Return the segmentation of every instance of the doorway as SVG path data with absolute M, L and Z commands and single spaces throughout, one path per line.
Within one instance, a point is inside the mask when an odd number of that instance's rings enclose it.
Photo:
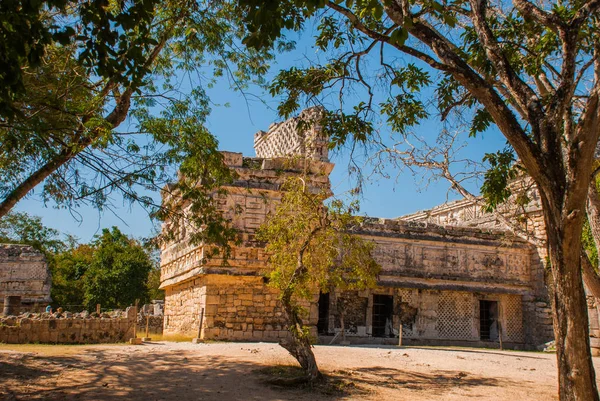
M 318 306 L 318 317 L 317 328 L 318 334 L 328 334 L 329 330 L 329 293 L 320 293 L 319 297 Z
M 499 336 L 498 331 L 498 301 L 479 300 L 480 312 L 480 340 L 485 341 L 497 341 Z
M 372 333 L 373 337 L 392 337 L 394 336 L 392 324 L 393 318 L 393 296 L 387 295 L 380 295 L 374 294 L 373 297 L 372 322 Z

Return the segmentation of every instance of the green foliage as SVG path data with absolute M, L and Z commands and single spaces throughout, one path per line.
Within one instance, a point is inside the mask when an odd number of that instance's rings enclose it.
M 160 268 L 158 264 L 153 267 L 148 276 L 147 283 L 148 292 L 148 296 L 149 300 L 165 300 L 165 294 L 164 290 L 159 289 L 160 283 L 160 272 L 161 272 Z
M 25 212 L 12 212 L 1 218 L 0 219 L 0 243 L 6 243 L 27 244 L 46 254 L 47 256 L 64 251 L 68 245 L 65 241 L 60 238 L 61 236 L 58 230 L 44 226 L 39 216 L 31 216 Z
M 596 247 L 595 241 L 588 221 L 587 220 L 582 231 L 582 244 L 587 254 L 592 265 L 597 267 L 599 262 L 598 257 L 598 251 Z
M 149 300 L 147 282 L 149 273 L 153 270 L 153 265 L 149 257 L 140 244 L 124 235 L 116 226 L 110 230 L 104 229 L 101 235 L 97 236 L 92 244 L 94 248 L 92 260 L 83 277 L 85 294 L 84 303 L 90 310 L 94 308 L 96 304 L 101 304 L 103 308 L 124 308 L 134 304 L 137 299 L 142 304 Z
M 0 91 L 0 118 L 4 117 L 10 119 L 22 113 L 15 101 L 18 97 L 28 91 L 24 82 L 24 71 L 41 67 L 48 47 L 74 45 L 80 49 L 76 58 L 89 72 L 99 77 L 115 79 L 118 83 L 139 85 L 147 67 L 143 63 L 143 53 L 148 51 L 156 42 L 150 39 L 151 23 L 155 16 L 157 0 L 144 0 L 118 3 L 107 0 L 95 0 L 83 2 L 64 0 L 43 0 L 38 1 L 14 0 L 0 3 L 0 76 L 5 84 Z
M 490 211 L 494 210 L 497 206 L 508 199 L 511 194 L 508 184 L 510 180 L 516 177 L 517 171 L 514 165 L 515 159 L 514 152 L 509 148 L 505 148 L 504 150 L 493 153 L 485 154 L 484 161 L 489 163 L 490 167 L 485 174 L 485 181 L 481 188 L 482 195 L 486 202 L 486 209 Z
M 78 306 L 86 305 L 91 310 L 95 310 L 95 306 L 98 302 L 105 308 L 120 308 L 132 305 L 138 298 L 142 303 L 152 299 L 164 299 L 164 292 L 158 289 L 160 282 L 160 269 L 157 261 L 152 259 L 147 251 L 136 241 L 129 238 L 114 227 L 110 230 L 106 229 L 89 244 L 80 244 L 71 236 L 63 236 L 58 230 L 44 226 L 40 217 L 20 212 L 12 212 L 0 219 L 0 243 L 14 243 L 31 245 L 45 254 L 52 278 L 51 295 L 55 307 Z
M 589 7 L 584 2 L 558 3 L 520 2 L 518 6 L 499 1 L 480 2 L 420 0 L 401 2 L 366 0 L 325 1 L 317 0 L 289 0 L 267 3 L 255 0 L 241 0 L 248 33 L 243 43 L 253 48 L 268 48 L 288 30 L 298 31 L 316 27 L 315 45 L 326 54 L 304 69 L 296 68 L 280 72 L 271 84 L 272 93 L 281 97 L 279 114 L 289 116 L 305 104 L 324 104 L 329 108 L 323 115 L 338 115 L 338 119 L 360 121 L 363 128 L 362 137 L 377 137 L 379 127 L 384 126 L 401 138 L 392 140 L 400 145 L 407 133 L 426 119 L 439 115 L 445 129 L 461 129 L 473 136 L 497 127 L 506 135 L 517 154 L 533 148 L 542 153 L 546 152 L 542 133 L 559 137 L 562 129 L 574 130 L 585 107 L 578 99 L 589 99 L 594 78 L 591 67 L 596 56 L 594 44 L 598 39 L 597 10 L 572 21 L 582 7 Z M 502 151 L 483 160 L 492 166 L 482 190 L 491 209 L 509 195 L 506 185 L 511 174 Z M 355 139 L 344 133 L 341 125 L 326 132 L 334 138 L 333 146 L 341 146 Z M 578 33 L 575 41 L 566 46 L 565 41 L 575 38 L 558 32 L 571 24 Z M 568 46 L 574 71 L 560 72 L 572 64 L 556 62 L 564 57 Z M 573 122 L 564 125 L 564 113 L 556 110 L 566 105 Z M 529 141 L 532 146 L 514 147 L 517 140 L 513 132 L 519 132 L 519 141 Z M 548 20 L 539 20 L 531 10 L 539 10 Z M 541 123 L 556 111 L 551 123 Z M 573 89 L 569 93 L 562 91 L 566 86 Z
M 69 249 L 54 256 L 55 263 L 51 267 L 52 280 L 51 295 L 53 302 L 56 307 L 62 307 L 66 310 L 76 310 L 68 306 L 83 306 L 86 294 L 84 284 L 84 278 L 92 262 L 94 254 L 94 248 L 86 243 Z
M 207 228 L 195 239 L 226 248 L 235 235 L 215 213 L 209 193 L 231 178 L 218 151 L 218 142 L 205 126 L 211 104 L 204 91 L 225 74 L 235 88 L 243 89 L 250 83 L 261 84 L 273 56 L 271 51 L 245 50 L 238 45 L 246 32 L 240 20 L 241 13 L 235 2 L 221 1 L 202 3 L 186 0 L 116 2 L 107 0 L 29 2 L 16 0 L 0 6 L 0 47 L 13 49 L 22 58 L 16 59 L 7 52 L 8 62 L 16 68 L 14 79 L 17 84 L 4 99 L 14 113 L 6 116 L 0 113 L 0 208 L 0 216 L 39 185 L 37 193 L 44 201 L 63 208 L 76 208 L 82 205 L 91 205 L 101 210 L 110 209 L 122 199 L 141 204 L 152 216 Z M 164 204 L 148 193 L 157 193 L 164 189 L 172 190 Z M 36 35 L 24 28 L 32 21 L 39 22 Z M 193 213 L 185 213 L 181 207 L 193 205 Z M 16 36 L 1 36 L 4 28 Z M 280 41 L 281 48 L 288 48 L 292 44 Z M 184 176 L 177 180 L 177 166 Z
M 296 298 L 309 298 L 317 288 L 327 291 L 331 288 L 341 290 L 373 287 L 380 268 L 371 256 L 375 244 L 351 233 L 352 228 L 360 225 L 360 218 L 351 215 L 356 211 L 356 204 L 346 208 L 340 201 L 334 201 L 327 207 L 323 203 L 328 196 L 322 192 L 314 193 L 307 189 L 304 179 L 290 179 L 285 183 L 283 199 L 276 210 L 259 229 L 257 238 L 267 243 L 266 250 L 270 254 L 269 269 L 265 274 L 269 279 L 269 285 L 280 290 L 281 295 L 291 294 Z

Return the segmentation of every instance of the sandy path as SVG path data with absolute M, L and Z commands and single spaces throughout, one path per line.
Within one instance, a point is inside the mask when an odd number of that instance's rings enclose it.
M 308 400 L 359 399 L 383 401 L 418 400 L 556 400 L 556 362 L 553 354 L 473 349 L 372 347 L 366 346 L 316 346 L 315 352 L 322 370 L 357 386 L 344 395 L 325 395 L 314 391 L 282 389 L 264 384 L 262 375 L 256 371 L 265 366 L 294 364 L 293 359 L 277 344 L 257 343 L 215 343 L 194 345 L 189 343 L 155 343 L 139 346 L 0 346 L 0 400 L 107 400 L 124 399 L 137 401 L 246 400 Z M 595 358 L 596 369 L 600 368 L 600 358 Z

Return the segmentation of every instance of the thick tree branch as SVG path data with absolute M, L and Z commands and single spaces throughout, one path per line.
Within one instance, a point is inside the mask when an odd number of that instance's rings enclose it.
M 513 3 L 516 7 L 526 19 L 533 20 L 545 26 L 553 31 L 553 32 L 558 33 L 558 28 L 563 24 L 560 18 L 554 14 L 546 12 L 530 2 L 525 0 L 513 0 Z
M 513 69 L 496 39 L 486 20 L 487 10 L 487 0 L 470 0 L 472 11 L 472 19 L 475 30 L 482 43 L 484 49 L 488 58 L 492 63 L 502 82 L 510 92 L 511 96 L 519 105 L 523 109 L 535 114 L 530 120 L 537 119 L 543 115 L 543 110 L 535 92 L 523 81 Z
M 543 155 L 526 133 L 515 115 L 502 98 L 490 84 L 468 65 L 466 61 L 450 46 L 445 38 L 420 20 L 413 20 L 413 25 L 408 31 L 417 39 L 431 49 L 448 68 L 447 69 L 457 81 L 461 83 L 488 111 L 492 116 L 498 127 L 513 147 L 530 174 L 536 181 L 548 188 L 552 185 L 553 179 L 548 177 Z M 403 21 L 398 19 L 403 18 L 402 10 L 397 3 L 392 3 L 390 7 L 386 8 L 389 17 L 395 22 L 401 25 Z

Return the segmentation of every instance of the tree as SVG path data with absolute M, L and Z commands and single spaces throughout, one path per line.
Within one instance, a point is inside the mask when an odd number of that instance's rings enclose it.
M 121 200 L 140 203 L 153 216 L 161 218 L 168 216 L 174 221 L 184 220 L 198 227 L 211 226 L 223 227 L 227 224 L 218 214 L 212 213 L 210 191 L 231 178 L 229 170 L 223 165 L 217 141 L 204 125 L 211 106 L 204 89 L 225 74 L 235 88 L 243 90 L 248 82 L 260 82 L 272 56 L 269 51 L 247 51 L 238 46 L 244 32 L 235 3 L 224 1 L 205 3 L 189 0 L 143 0 L 127 2 L 50 0 L 35 2 L 17 0 L 0 5 L 0 49 L 8 50 L 0 56 L 0 66 L 11 65 L 6 75 L 8 92 L 0 93 L 0 131 L 0 217 L 4 216 L 21 200 L 37 188 L 43 200 L 69 209 L 88 203 L 102 210 L 110 209 Z M 230 231 L 223 229 L 212 239 L 217 230 L 198 230 L 197 239 L 227 247 Z M 158 202 L 148 193 L 169 192 L 171 197 L 184 201 Z M 199 213 L 188 213 L 179 207 L 192 203 Z M 175 180 L 179 164 L 181 179 Z
M 304 325 L 302 318 L 304 312 L 300 300 L 310 300 L 317 288 L 329 290 L 361 289 L 374 286 L 380 268 L 372 257 L 373 243 L 365 240 L 351 233 L 352 228 L 360 224 L 360 219 L 351 215 L 356 208 L 345 208 L 340 201 L 332 201 L 328 207 L 323 204 L 328 195 L 323 192 L 314 193 L 308 188 L 304 179 L 289 179 L 284 186 L 284 195 L 274 214 L 268 217 L 257 233 L 257 238 L 266 242 L 266 250 L 270 253 L 268 277 L 270 286 L 279 290 L 279 297 L 287 318 L 291 335 L 291 341 L 281 343 L 300 364 L 306 373 L 306 379 L 312 382 L 322 378 L 312 351 L 309 328 Z
M 54 256 L 54 263 L 51 267 L 52 279 L 51 296 L 56 307 L 62 307 L 66 310 L 73 311 L 73 307 L 80 306 L 84 306 L 86 294 L 85 281 L 86 274 L 93 260 L 95 248 L 87 244 L 82 244 L 64 251 Z
M 37 1 L 16 0 L 0 3 L 0 76 L 4 84 L 0 90 L 0 117 L 9 119 L 23 113 L 15 103 L 15 98 L 27 91 L 24 84 L 24 70 L 40 66 L 48 48 L 55 44 L 65 45 L 77 42 L 85 49 L 80 52 L 79 60 L 90 67 L 98 77 L 111 78 L 118 74 L 123 80 L 138 75 L 139 65 L 130 63 L 131 57 L 140 55 L 140 51 L 147 50 L 149 43 L 143 40 L 144 35 L 148 33 L 155 11 L 156 0 L 137 1 L 112 5 L 106 0 L 79 1 L 57 0 L 43 0 Z
M 8 243 L 27 244 L 44 253 L 48 256 L 62 251 L 66 249 L 68 245 L 64 240 L 60 238 L 60 233 L 58 230 L 44 226 L 39 216 L 31 216 L 25 212 L 12 212 L 0 219 L 0 242 Z M 67 238 L 67 241 L 73 241 L 73 238 Z
M 103 229 L 102 234 L 96 237 L 92 244 L 94 250 L 91 262 L 83 277 L 85 294 L 84 302 L 91 311 L 98 304 L 105 308 L 124 308 L 133 304 L 138 300 L 142 303 L 148 301 L 148 289 L 147 284 L 148 276 L 153 268 L 150 258 L 141 245 L 124 234 L 115 226 L 111 230 Z
M 165 292 L 159 288 L 160 286 L 160 276 L 161 270 L 159 265 L 155 264 L 153 268 L 150 272 L 148 276 L 147 284 L 148 290 L 148 296 L 149 300 L 165 300 Z
M 559 395 L 561 400 L 599 400 L 589 349 L 587 313 L 580 266 L 582 262 L 581 237 L 594 154 L 600 132 L 599 118 L 600 72 L 597 20 L 600 3 L 592 1 L 570 2 L 538 2 L 519 0 L 509 3 L 484 0 L 416 1 L 393 0 L 379 1 L 277 1 L 264 4 L 255 0 L 240 0 L 246 9 L 249 33 L 244 43 L 254 47 L 268 46 L 287 29 L 300 29 L 308 18 L 319 18 L 317 46 L 328 51 L 329 63 L 304 69 L 296 68 L 281 72 L 272 85 L 272 93 L 284 96 L 279 111 L 285 115 L 297 108 L 301 100 L 313 99 L 330 89 L 338 90 L 344 103 L 323 120 L 335 143 L 364 139 L 373 129 L 373 117 L 381 114 L 392 130 L 402 135 L 433 112 L 419 97 L 420 90 L 433 86 L 434 90 L 424 91 L 422 95 L 431 95 L 440 117 L 471 118 L 471 133 L 475 135 L 494 125 L 511 146 L 503 154 L 515 153 L 539 190 L 546 224 L 550 269 L 552 273 L 552 302 L 559 374 Z M 364 97 L 351 104 L 354 98 L 344 95 L 359 86 Z M 484 195 L 493 197 L 504 192 L 497 185 L 490 185 Z M 381 101 L 372 94 L 375 87 L 387 88 Z M 507 171 L 505 162 L 495 170 L 501 174 Z

